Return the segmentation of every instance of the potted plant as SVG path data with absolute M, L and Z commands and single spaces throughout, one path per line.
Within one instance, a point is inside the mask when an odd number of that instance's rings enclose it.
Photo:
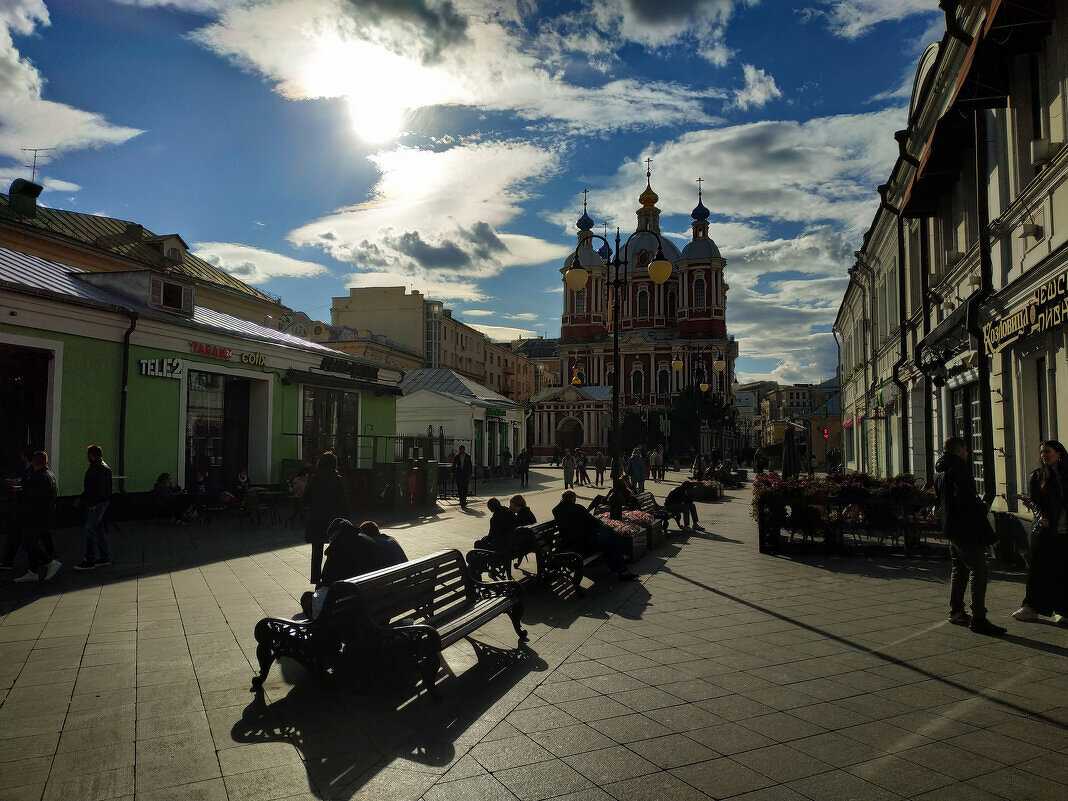
M 644 554 L 647 548 L 647 538 L 644 526 L 627 519 L 612 520 L 608 511 L 597 516 L 622 539 L 624 556 L 631 562 L 637 562 Z

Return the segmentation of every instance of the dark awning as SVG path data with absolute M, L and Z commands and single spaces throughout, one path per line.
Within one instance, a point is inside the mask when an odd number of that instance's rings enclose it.
M 381 384 L 337 375 L 329 375 L 304 371 L 288 369 L 282 379 L 283 384 L 299 384 L 354 391 L 371 391 L 378 395 L 402 395 L 403 393 L 400 387 L 396 385 Z
M 936 349 L 938 345 L 952 334 L 956 328 L 965 326 L 968 307 L 968 302 L 959 304 L 950 314 L 919 342 L 917 353 L 925 349 L 930 350 Z M 918 363 L 922 363 L 922 359 L 917 359 Z

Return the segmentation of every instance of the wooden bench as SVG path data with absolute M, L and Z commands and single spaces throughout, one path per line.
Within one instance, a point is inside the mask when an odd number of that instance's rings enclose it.
M 522 587 L 515 581 L 485 583 L 472 579 L 460 551 L 448 550 L 332 584 L 318 616 L 313 619 L 262 618 L 254 629 L 260 673 L 252 679 L 252 692 L 260 691 L 273 662 L 284 655 L 294 659 L 324 680 L 333 681 L 348 673 L 367 673 L 400 660 L 415 664 L 429 693 L 435 697 L 434 680 L 440 665 L 440 651 L 476 630 L 500 614 L 508 614 L 521 644 L 527 639 L 527 632 L 521 628 Z

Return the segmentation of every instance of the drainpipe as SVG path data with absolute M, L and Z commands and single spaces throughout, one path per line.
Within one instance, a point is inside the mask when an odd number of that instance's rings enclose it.
M 966 31 L 960 24 L 957 19 L 957 10 L 960 4 L 959 0 L 940 0 L 939 7 L 944 12 L 947 31 L 951 36 L 959 41 L 965 46 L 970 46 L 973 40 L 973 36 Z
M 990 244 L 990 228 L 988 198 L 988 189 L 984 180 L 988 174 L 987 153 L 987 132 L 986 119 L 981 108 L 974 111 L 975 145 L 975 168 L 977 185 L 976 204 L 980 274 L 980 288 L 968 298 L 966 315 L 968 333 L 975 338 L 979 351 L 978 364 L 982 449 L 983 453 L 984 499 L 988 504 L 995 498 L 993 431 L 989 362 L 982 350 L 983 339 L 980 328 L 979 317 L 982 305 L 993 292 L 992 281 L 992 258 Z
M 128 392 L 130 345 L 130 340 L 139 319 L 139 313 L 132 311 L 126 311 L 131 323 L 123 336 L 122 382 L 120 398 L 118 444 L 119 493 L 124 495 L 126 491 L 125 484 L 126 471 L 125 460 L 126 427 Z
M 856 266 L 863 270 L 867 278 L 867 284 L 856 283 L 863 289 L 865 297 L 864 312 L 865 317 L 864 324 L 868 356 L 864 369 L 864 419 L 861 424 L 866 428 L 868 424 L 869 401 L 871 386 L 874 382 L 876 365 L 874 321 L 874 300 L 872 286 L 874 279 L 874 270 L 866 263 L 864 255 L 860 250 L 854 254 L 857 258 Z M 868 466 L 867 450 L 865 448 L 863 463 L 864 467 Z M 869 383 L 869 366 L 871 371 L 871 379 Z M 866 436 L 860 438 L 866 441 Z
M 901 473 L 910 473 L 909 450 L 910 446 L 909 427 L 909 408 L 905 382 L 899 378 L 899 372 L 906 362 L 907 347 L 906 292 L 905 270 L 906 264 L 904 220 L 900 209 L 890 205 L 886 198 L 890 185 L 884 184 L 878 188 L 881 200 L 881 207 L 895 215 L 896 221 L 898 276 L 899 357 L 891 367 L 891 381 L 897 387 L 900 406 Z
M 933 395 L 934 387 L 930 376 L 923 371 L 924 391 L 924 444 L 925 480 L 928 485 L 933 485 L 934 479 L 933 465 L 935 460 L 933 436 L 933 422 L 934 410 Z M 924 312 L 922 316 L 922 332 L 924 338 L 931 332 L 930 311 L 927 306 L 929 296 L 931 259 L 930 248 L 930 218 L 925 218 L 922 223 L 920 242 L 921 294 L 924 306 Z M 919 348 L 913 357 L 919 361 Z

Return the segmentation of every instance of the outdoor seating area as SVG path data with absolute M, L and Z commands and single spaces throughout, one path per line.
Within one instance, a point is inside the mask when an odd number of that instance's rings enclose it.
M 912 475 L 900 475 L 890 479 L 878 479 L 863 473 L 831 474 L 824 477 L 783 479 L 778 473 L 762 473 L 756 477 L 753 486 L 752 515 L 758 524 L 760 551 L 771 554 L 796 549 L 825 552 L 840 552 L 856 549 L 892 548 L 914 556 L 929 547 L 945 547 L 934 506 L 935 496 L 932 490 L 922 488 Z

